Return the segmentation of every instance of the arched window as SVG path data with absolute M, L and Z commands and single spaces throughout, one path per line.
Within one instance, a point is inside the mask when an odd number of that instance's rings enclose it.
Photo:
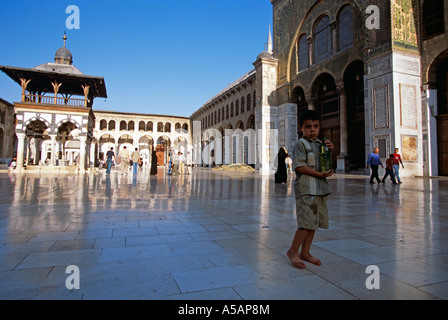
M 169 132 L 167 133 L 171 132 L 171 123 L 167 122 L 165 125 L 165 132 Z
M 127 125 L 125 121 L 123 119 L 120 123 L 120 131 L 126 131 L 127 129 Z
M 306 34 L 304 34 L 299 38 L 298 45 L 298 56 L 299 64 L 298 62 L 299 68 L 299 72 L 304 70 L 308 68 L 309 66 L 309 50 L 307 38 Z
M 256 105 L 256 93 L 254 90 L 253 95 L 253 101 L 252 99 L 253 103 L 252 101 L 253 105 L 253 109 L 255 109 Z
M 164 132 L 164 126 L 162 122 L 159 122 L 157 125 L 157 132 Z
M 139 124 L 139 131 L 145 131 L 145 122 L 144 121 L 140 121 Z
M 247 95 L 247 111 L 250 111 L 251 109 L 251 95 L 249 95 L 251 94 Z
M 239 100 L 236 100 L 235 105 L 235 116 L 238 116 L 239 114 Z
M 115 121 L 113 120 L 112 119 L 109 123 L 108 130 L 115 130 Z
M 332 48 L 330 21 L 328 16 L 323 16 L 316 25 L 314 33 L 314 52 L 315 62 L 318 63 L 322 61 L 331 56 Z
M 425 0 L 423 6 L 423 35 L 425 40 L 437 35 L 443 33 L 445 28 L 444 23 L 444 0 Z
M 154 132 L 153 131 L 153 122 L 151 121 L 149 121 L 146 126 L 146 131 Z
M 135 125 L 134 121 L 130 121 L 128 124 L 128 131 L 134 131 L 135 129 Z
M 340 12 L 338 16 L 338 33 L 339 51 L 342 51 L 348 48 L 353 46 L 353 31 L 354 33 L 353 27 L 354 23 L 353 16 L 353 10 L 351 5 L 346 5 Z
M 234 116 L 234 104 L 232 101 L 230 108 L 230 117 L 233 118 Z
M 100 130 L 106 130 L 107 128 L 107 121 L 103 119 L 100 121 Z
M 241 113 L 244 113 L 245 111 L 245 99 L 243 96 L 241 99 Z

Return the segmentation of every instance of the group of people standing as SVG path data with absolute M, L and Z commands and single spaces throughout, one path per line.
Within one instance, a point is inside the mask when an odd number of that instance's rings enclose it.
M 107 164 L 106 174 L 109 175 L 113 164 L 114 163 L 120 166 L 122 175 L 127 175 L 130 167 L 132 164 L 133 175 L 137 175 L 138 171 L 138 167 L 142 165 L 142 160 L 138 148 L 137 148 L 131 153 L 127 150 L 126 146 L 123 146 L 123 149 L 119 152 L 118 157 L 118 162 L 115 154 L 113 146 L 106 154 L 106 166 Z M 152 155 L 151 170 L 150 175 L 157 175 L 157 159 L 154 149 Z
M 186 158 L 180 150 L 177 154 L 175 152 L 171 152 L 169 158 L 168 166 L 168 170 L 167 174 L 170 175 L 179 175 L 183 174 L 190 175 L 191 173 L 191 168 L 193 165 L 192 158 L 190 152 L 187 152 Z

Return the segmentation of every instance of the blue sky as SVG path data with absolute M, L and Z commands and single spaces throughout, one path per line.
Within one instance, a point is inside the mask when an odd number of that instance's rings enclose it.
M 105 77 L 109 99 L 95 99 L 94 110 L 104 110 L 185 116 L 189 116 L 209 99 L 252 68 L 257 55 L 265 49 L 269 26 L 272 22 L 272 6 L 269 0 L 140 0 L 118 1 L 113 0 L 31 1 L 0 1 L 0 65 L 30 68 L 48 62 L 54 62 L 54 54 L 63 44 L 62 35 L 67 32 L 67 48 L 72 52 L 75 66 L 87 75 Z M 12 102 L 20 100 L 21 87 L 0 71 L 0 98 Z M 80 29 L 66 30 L 66 21 L 70 14 L 65 13 L 68 5 L 76 5 L 80 11 Z

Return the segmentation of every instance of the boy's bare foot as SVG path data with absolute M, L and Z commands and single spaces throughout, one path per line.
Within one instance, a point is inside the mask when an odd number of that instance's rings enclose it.
M 303 262 L 298 255 L 298 254 L 291 253 L 290 251 L 287 251 L 287 255 L 291 262 L 294 266 L 301 269 L 306 268 L 306 266 Z
M 301 259 L 318 266 L 321 266 L 321 261 L 318 259 L 314 257 L 309 254 L 300 254 L 300 257 Z

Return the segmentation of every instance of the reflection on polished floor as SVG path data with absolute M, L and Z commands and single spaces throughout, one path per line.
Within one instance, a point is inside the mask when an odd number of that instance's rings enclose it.
M 390 183 L 370 185 L 367 176 L 338 175 L 329 179 L 334 191 L 328 200 L 331 230 L 318 230 L 310 253 L 322 260 L 322 266 L 309 265 L 303 270 L 293 268 L 285 254 L 296 228 L 295 203 L 292 180 L 283 185 L 274 184 L 273 176 L 262 176 L 257 173 L 240 173 L 218 172 L 208 169 L 195 169 L 190 176 L 170 177 L 160 170 L 158 176 L 151 176 L 145 171 L 125 177 L 114 171 L 108 178 L 103 173 L 67 176 L 0 173 L 0 299 L 162 299 L 221 300 L 364 299 L 448 299 L 448 179 L 407 178 L 399 187 Z M 71 264 L 79 267 L 80 290 L 67 290 L 66 281 L 71 274 L 65 270 Z M 372 279 L 365 269 L 372 264 L 379 268 L 379 289 L 368 289 L 365 284 Z

